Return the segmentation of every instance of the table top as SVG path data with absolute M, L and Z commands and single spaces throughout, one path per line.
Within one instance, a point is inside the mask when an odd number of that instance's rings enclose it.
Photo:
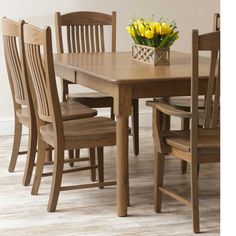
M 61 66 L 93 76 L 112 83 L 121 84 L 139 83 L 163 80 L 190 79 L 191 77 L 191 56 L 190 54 L 174 51 L 170 51 L 170 65 L 156 66 L 132 60 L 130 52 L 122 52 L 90 53 L 74 53 L 54 54 L 54 61 L 55 65 Z M 210 59 L 205 57 L 200 57 L 199 76 L 205 78 L 209 72 L 209 63 Z

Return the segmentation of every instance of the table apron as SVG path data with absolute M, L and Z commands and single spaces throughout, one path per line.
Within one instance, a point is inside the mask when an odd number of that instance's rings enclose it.
M 58 65 L 59 64 L 54 64 L 55 71 L 56 75 L 57 76 L 68 81 L 73 82 L 71 83 L 76 83 L 76 72 L 73 70 L 64 66 Z
M 147 83 L 141 83 L 133 84 L 132 87 L 132 98 L 145 98 L 160 97 L 181 96 L 185 96 L 190 95 L 190 89 L 191 83 L 190 79 L 188 80 L 184 79 L 186 80 L 181 80 L 163 81 L 159 81 Z M 199 83 L 199 94 L 203 95 L 206 94 L 207 84 L 207 80 L 200 80 Z

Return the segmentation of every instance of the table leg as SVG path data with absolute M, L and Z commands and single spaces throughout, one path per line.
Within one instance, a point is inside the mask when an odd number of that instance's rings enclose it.
M 132 100 L 132 88 L 127 85 L 118 85 L 115 90 L 114 103 L 114 113 L 116 117 L 116 135 L 117 155 L 116 159 L 117 191 L 117 216 L 127 216 L 127 208 L 129 204 L 129 183 L 128 152 L 128 119 L 131 114 Z
M 117 157 L 116 162 L 117 162 L 116 166 L 117 170 L 117 212 L 118 216 L 127 216 L 127 207 L 129 204 L 129 191 L 128 160 L 128 117 L 126 116 L 118 116 L 117 118 L 116 116 L 117 125 L 117 129 L 116 127 L 117 133 L 116 132 L 117 142 Z

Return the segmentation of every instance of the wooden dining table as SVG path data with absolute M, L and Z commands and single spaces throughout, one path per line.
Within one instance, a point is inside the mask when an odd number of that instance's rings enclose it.
M 117 212 L 118 216 L 127 216 L 127 209 L 129 205 L 129 178 L 128 155 L 128 119 L 131 114 L 132 98 L 145 98 L 162 97 L 190 95 L 191 63 L 191 55 L 186 53 L 170 51 L 170 65 L 159 66 L 155 66 L 132 60 L 130 52 L 96 53 L 81 53 L 55 54 L 54 57 L 55 70 L 56 76 L 67 80 L 74 83 L 82 85 L 95 90 L 109 95 L 114 98 L 114 113 L 116 117 L 116 144 L 117 148 L 116 159 L 117 200 Z M 209 71 L 209 59 L 201 56 L 200 60 L 199 73 L 200 77 L 199 88 L 201 94 L 205 94 L 206 87 L 207 71 Z

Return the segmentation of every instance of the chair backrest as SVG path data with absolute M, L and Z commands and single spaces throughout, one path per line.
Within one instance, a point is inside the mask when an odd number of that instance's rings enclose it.
M 43 30 L 32 25 L 26 24 L 24 26 L 24 40 L 26 57 L 32 81 L 35 91 L 37 103 L 38 111 L 38 115 L 41 120 L 45 122 L 49 122 L 55 124 L 56 129 L 61 129 L 60 132 L 64 131 L 63 130 L 62 125 L 62 118 L 60 106 L 58 96 L 55 77 L 52 48 L 51 31 L 50 27 L 48 27 Z
M 213 32 L 208 34 L 198 35 L 198 30 L 193 30 L 192 41 L 192 67 L 191 90 L 191 110 L 192 114 L 191 125 L 191 147 L 196 148 L 199 129 L 198 126 L 198 114 L 199 116 L 198 107 L 198 91 L 199 69 L 198 67 L 199 63 L 199 51 L 209 51 L 211 54 L 211 59 L 209 71 L 207 91 L 206 95 L 206 99 L 204 119 L 204 124 L 203 128 L 208 129 L 217 129 L 219 125 L 218 120 L 219 116 L 220 94 L 220 31 Z
M 24 20 L 19 23 L 14 21 L 7 18 L 2 18 L 2 26 L 3 42 L 5 58 L 7 70 L 13 98 L 14 104 L 24 105 L 28 105 L 28 99 L 32 99 L 28 93 L 29 89 L 28 81 L 25 64 L 24 55 L 22 50 L 23 46 L 22 40 L 23 34 L 23 28 Z
M 66 52 L 65 47 L 65 41 L 67 44 L 67 52 L 72 53 L 78 53 L 103 52 L 105 51 L 105 47 L 104 26 L 112 26 L 111 48 L 112 52 L 116 51 L 116 12 L 112 12 L 112 15 L 96 12 L 80 11 L 82 12 L 74 12 L 62 15 L 58 11 L 55 15 L 56 28 L 57 48 L 58 53 L 62 53 Z M 66 38 L 63 45 L 63 39 L 62 28 L 66 28 Z
M 219 13 L 215 13 L 213 17 L 213 23 L 214 21 L 213 26 L 213 31 L 219 31 L 220 29 L 220 14 Z

